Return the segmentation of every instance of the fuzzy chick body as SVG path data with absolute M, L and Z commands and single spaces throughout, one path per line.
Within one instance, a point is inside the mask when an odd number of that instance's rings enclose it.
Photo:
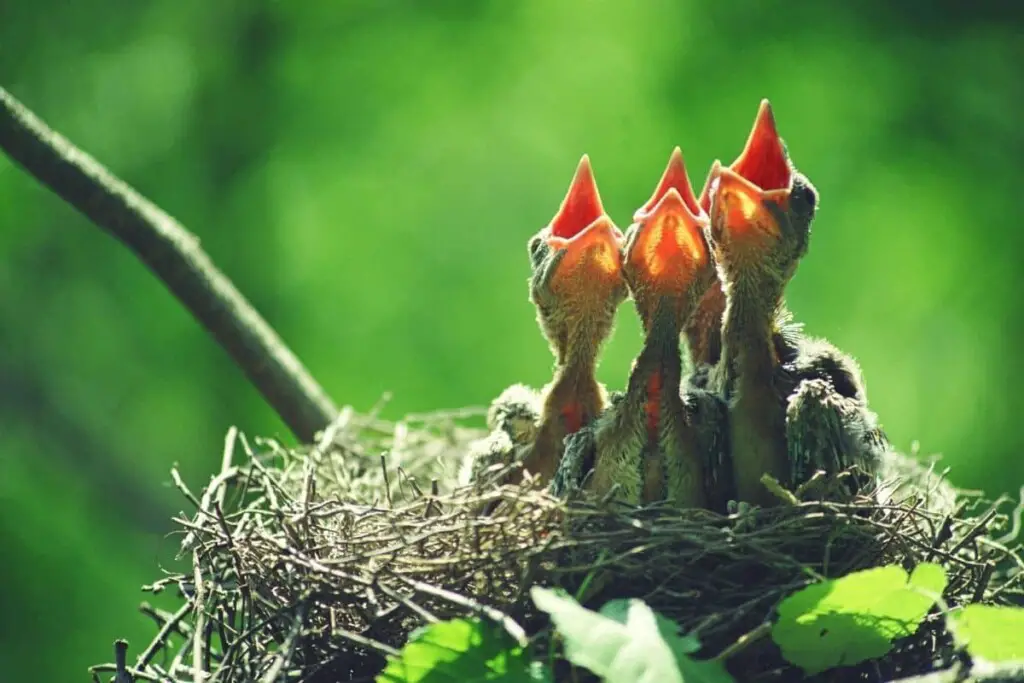
M 701 199 L 712 205 L 709 235 L 718 264 L 719 284 L 703 300 L 686 335 L 696 342 L 700 361 L 716 364 L 702 381 L 720 393 L 729 406 L 729 451 L 739 500 L 770 505 L 773 501 L 759 479 L 766 472 L 790 487 L 797 487 L 819 470 L 832 474 L 855 465 L 863 474 L 858 484 L 867 483 L 890 447 L 870 410 L 857 364 L 826 341 L 806 337 L 790 321 L 782 303 L 783 291 L 808 247 L 810 227 L 817 205 L 817 192 L 804 176 L 795 170 L 776 131 L 770 108 L 764 101 L 744 151 L 728 169 L 718 169 Z M 714 320 L 721 315 L 721 328 L 716 335 Z
M 556 493 L 578 485 L 633 505 L 666 500 L 683 507 L 704 507 L 709 499 L 707 484 L 718 476 L 706 470 L 721 463 L 719 453 L 709 453 L 724 426 L 717 420 L 723 412 L 706 408 L 716 402 L 706 394 L 683 396 L 683 362 L 679 344 L 681 331 L 695 305 L 713 279 L 714 272 L 703 236 L 704 217 L 689 185 L 680 151 L 675 149 L 659 185 L 649 201 L 636 214 L 627 235 L 622 269 L 645 330 L 644 345 L 632 368 L 626 391 L 616 396 L 602 415 L 590 426 L 568 440 L 563 471 L 556 478 Z
M 608 395 L 596 379 L 596 366 L 601 347 L 611 332 L 616 309 L 627 296 L 621 271 L 621 233 L 604 212 L 588 157 L 582 157 L 566 196 L 552 221 L 529 240 L 528 249 L 531 264 L 530 297 L 537 311 L 537 321 L 555 357 L 554 379 L 537 394 L 524 399 L 523 390 L 510 388 L 491 406 L 493 416 L 524 415 L 513 435 L 493 420 L 491 435 L 477 446 L 469 457 L 480 464 L 469 467 L 469 479 L 474 472 L 490 471 L 495 463 L 516 465 L 498 480 L 505 483 L 517 483 L 525 471 L 545 482 L 551 482 L 562 458 L 565 438 L 589 424 L 606 406 Z

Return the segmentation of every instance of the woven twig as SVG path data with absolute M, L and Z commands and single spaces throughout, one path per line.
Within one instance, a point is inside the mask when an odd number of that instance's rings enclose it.
M 614 597 L 638 597 L 701 638 L 708 657 L 730 650 L 730 667 L 746 680 L 795 678 L 766 638 L 749 647 L 741 637 L 762 628 L 781 598 L 813 581 L 887 563 L 941 562 L 950 577 L 946 603 L 1007 600 L 1016 590 L 1003 579 L 1007 567 L 1022 565 L 1017 555 L 992 538 L 1008 528 L 1007 498 L 993 503 L 967 498 L 955 515 L 942 516 L 913 499 L 878 505 L 870 495 L 844 502 L 802 501 L 740 517 L 660 506 L 632 509 L 586 498 L 566 502 L 527 482 L 519 486 L 452 488 L 461 455 L 479 432 L 461 424 L 475 413 L 424 415 L 397 425 L 345 412 L 317 446 L 295 451 L 266 440 L 251 446 L 240 436 L 245 461 L 233 465 L 233 434 L 220 472 L 199 497 L 178 484 L 197 508 L 195 516 L 176 520 L 185 536 L 182 552 L 193 559 L 193 571 L 161 580 L 149 590 L 178 586 L 185 603 L 175 615 L 147 610 L 161 628 L 130 669 L 137 678 L 171 683 L 371 680 L 418 625 L 474 613 L 502 622 L 521 639 L 544 640 L 548 623 L 532 609 L 527 596 L 530 585 L 560 585 L 595 607 Z M 886 677 L 922 672 L 953 653 L 940 619 L 934 619 L 887 657 Z M 875 667 L 830 672 L 827 680 L 855 680 L 882 672 Z M 114 671 L 113 665 L 101 665 L 93 671 Z

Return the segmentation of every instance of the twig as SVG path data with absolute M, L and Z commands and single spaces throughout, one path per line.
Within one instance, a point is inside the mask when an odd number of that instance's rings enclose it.
M 125 640 L 117 640 L 115 643 L 115 674 L 114 683 L 134 683 L 134 678 L 128 670 L 126 664 L 128 644 Z
M 731 645 L 727 647 L 716 656 L 714 660 L 722 662 L 737 654 L 770 633 L 772 626 L 770 622 L 764 622 L 749 632 L 741 636 Z
M 946 515 L 938 532 L 934 538 L 932 544 L 932 548 L 939 548 L 951 538 L 953 534 L 953 527 L 954 517 L 951 515 Z
M 141 587 L 141 591 L 156 594 L 160 594 L 169 586 L 177 586 L 184 575 L 178 574 L 173 574 L 157 580 L 150 584 L 146 584 Z
M 949 555 L 954 556 L 971 541 L 984 532 L 996 514 L 996 510 L 990 510 L 987 514 L 978 521 L 952 548 L 947 551 Z
M 339 636 L 386 656 L 396 657 L 400 655 L 400 651 L 376 640 L 343 628 L 334 625 L 332 628 L 333 635 Z
M 389 509 L 393 507 L 393 502 L 391 494 L 391 488 L 390 479 L 388 475 L 387 469 L 386 454 L 382 453 L 380 456 L 380 463 L 384 485 L 384 491 Z
M 219 492 L 227 483 L 238 475 L 238 469 L 229 465 L 230 458 L 225 458 L 224 464 L 228 466 L 211 479 L 211 483 L 205 489 L 201 500 L 197 499 L 182 479 L 176 467 L 172 468 L 171 475 L 176 486 L 197 508 L 197 512 L 199 516 L 214 517 L 210 509 L 212 501 L 223 499 Z M 181 547 L 184 552 L 191 548 L 195 540 L 194 532 L 189 532 L 182 541 Z
M 1007 592 L 1018 584 L 1024 582 L 1024 571 L 1018 571 L 1018 572 L 1002 583 L 989 595 L 989 601 L 994 603 L 1004 592 Z
M 1022 511 L 1024 511 L 1024 486 L 1021 486 L 1018 493 L 1018 503 L 1011 512 L 1012 524 L 1011 530 L 1006 534 L 995 539 L 999 543 L 1008 545 L 1020 537 L 1022 522 Z M 1008 502 L 1013 502 L 1012 499 Z
M 154 620 L 161 629 L 169 620 L 175 619 L 175 614 L 155 607 L 147 602 L 142 602 L 139 607 L 140 612 Z M 174 630 L 180 635 L 188 638 L 191 634 L 191 628 L 189 624 L 179 621 L 175 626 Z
M 760 480 L 761 484 L 767 488 L 773 495 L 785 504 L 794 506 L 799 505 L 800 502 L 794 494 L 783 487 L 779 481 L 770 475 L 764 473 Z
M 435 623 L 440 619 L 424 608 L 420 606 L 408 597 L 402 595 L 397 591 L 392 590 L 381 582 L 377 587 L 381 592 L 395 600 L 421 618 L 425 623 L 430 624 Z
M 141 671 L 145 670 L 159 649 L 166 647 L 168 639 L 172 631 L 177 630 L 179 624 L 192 608 L 193 603 L 193 599 L 188 599 L 183 606 L 167 620 L 148 647 L 142 652 L 136 662 L 135 671 Z
M 205 678 L 206 670 L 204 666 L 205 637 L 205 593 L 198 551 L 193 551 L 193 558 L 195 590 L 195 614 L 193 628 L 193 643 L 192 647 L 194 675 L 197 683 L 201 683 Z
M 171 468 L 171 476 L 175 485 L 190 502 L 198 509 L 202 508 L 200 501 L 191 491 L 180 475 L 177 469 L 177 465 Z
M 146 672 L 135 669 L 128 668 L 127 671 L 130 675 L 137 679 L 148 681 L 155 683 L 175 683 L 173 680 L 165 676 L 150 674 Z M 94 679 L 98 679 L 98 673 L 117 673 L 117 667 L 116 663 L 103 663 L 105 664 L 94 665 L 89 668 L 89 672 L 93 675 Z
M 525 632 L 522 627 L 509 616 L 501 611 L 483 604 L 469 597 L 463 596 L 445 589 L 398 575 L 393 577 L 417 591 L 434 596 L 484 615 L 493 621 L 502 625 L 505 629 L 517 642 L 521 646 L 525 647 L 528 641 Z
M 220 472 L 222 477 L 226 477 L 225 473 L 232 469 L 231 465 L 234 452 L 234 447 L 238 434 L 238 430 L 236 426 L 231 426 L 226 434 L 225 439 Z M 215 500 L 218 507 L 223 507 L 224 501 L 226 497 L 227 487 L 222 485 L 215 493 Z
M 308 516 L 310 504 L 315 496 L 315 477 L 318 467 L 323 459 L 334 445 L 338 434 L 347 427 L 351 419 L 353 411 L 348 407 L 337 414 L 320 434 L 314 448 L 304 464 L 305 474 L 301 497 L 303 508 L 303 517 Z
M 264 675 L 260 679 L 260 683 L 274 683 L 278 678 L 285 666 L 289 661 L 293 653 L 293 646 L 296 639 L 299 635 L 305 618 L 305 612 L 304 608 L 300 607 L 288 635 L 282 644 L 273 662 Z
M 332 401 L 274 331 L 200 247 L 199 240 L 174 219 L 52 129 L 5 90 L 0 87 L 0 147 L 36 179 L 134 252 L 156 275 L 228 353 L 294 434 L 305 443 L 312 440 L 316 432 L 327 426 L 338 412 Z
M 234 546 L 232 531 L 228 526 L 227 522 L 220 504 L 215 504 L 215 511 L 220 528 L 224 535 L 226 544 L 232 561 L 242 599 L 242 609 L 248 611 L 251 599 L 251 593 L 246 576 L 242 567 L 240 557 Z
M 988 588 L 990 582 L 996 567 L 993 562 L 986 562 L 982 569 L 972 596 L 972 602 L 979 602 L 983 600 L 985 592 Z

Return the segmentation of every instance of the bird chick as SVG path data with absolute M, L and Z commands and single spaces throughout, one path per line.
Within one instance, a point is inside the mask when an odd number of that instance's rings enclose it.
M 717 276 L 704 293 L 691 317 L 683 329 L 694 366 L 702 374 L 719 362 L 722 345 L 721 332 L 722 320 L 726 305 L 726 299 L 721 280 Z M 770 163 L 775 152 L 766 141 L 774 130 L 774 120 L 767 100 L 763 100 L 753 127 L 741 153 L 727 168 L 751 181 L 750 175 L 766 172 L 779 174 L 780 168 L 770 172 L 764 163 Z M 718 176 L 720 166 L 717 161 L 707 176 L 698 201 L 701 208 L 705 213 L 710 213 L 713 185 Z M 775 184 L 780 183 L 780 178 L 773 178 Z
M 868 404 L 866 390 L 858 364 L 825 340 L 805 337 L 794 326 L 787 326 L 776 349 L 782 359 L 781 386 L 789 395 L 787 402 L 786 433 L 792 483 L 798 487 L 820 469 L 831 474 L 856 466 L 853 475 L 837 491 L 844 496 L 870 489 L 880 505 L 910 495 L 918 496 L 924 509 L 941 514 L 950 514 L 955 507 L 957 496 L 955 488 L 938 473 L 894 448 Z
M 712 385 L 728 404 L 728 440 L 736 493 L 741 502 L 766 505 L 774 502 L 759 480 L 766 473 L 783 482 L 791 480 L 786 435 L 786 409 L 788 395 L 778 388 L 779 358 L 775 348 L 775 323 L 785 287 L 807 249 L 810 226 L 817 202 L 817 193 L 808 180 L 794 169 L 782 145 L 767 100 L 762 105 L 752 133 L 741 158 L 730 167 L 714 166 L 709 187 L 710 207 L 707 235 L 714 256 L 726 304 L 721 329 L 721 358 L 713 372 Z
M 460 473 L 460 481 L 479 480 L 485 471 L 501 470 L 501 483 L 518 483 L 524 469 L 548 483 L 554 475 L 562 456 L 564 438 L 588 424 L 605 408 L 607 394 L 594 375 L 601 345 L 611 333 L 615 311 L 626 295 L 621 258 L 622 234 L 605 213 L 588 156 L 582 156 L 569 189 L 554 219 L 529 240 L 528 248 L 531 264 L 530 297 L 537 310 L 537 320 L 555 356 L 554 378 L 539 392 L 518 384 L 507 388 L 492 404 L 488 413 L 489 436 L 473 444 Z M 523 465 L 510 470 L 507 465 Z
M 703 234 L 708 218 L 698 205 L 687 175 L 681 152 L 676 148 L 652 197 L 637 211 L 627 232 L 623 260 L 623 272 L 645 332 L 644 345 L 633 366 L 626 389 L 593 424 L 570 439 L 554 490 L 569 488 L 594 468 L 586 487 L 604 495 L 615 489 L 618 499 L 634 504 L 670 499 L 679 506 L 702 507 L 706 505 L 705 485 L 708 447 L 722 426 L 704 423 L 703 402 L 680 396 L 683 366 L 679 345 L 682 328 L 716 274 Z
M 804 336 L 801 325 L 793 323 L 790 312 L 781 303 L 776 312 L 772 333 L 776 353 L 789 372 L 792 389 L 802 379 L 824 379 L 830 381 L 841 395 L 866 401 L 859 368 L 854 360 L 837 349 L 825 340 Z M 710 371 L 720 360 L 722 321 L 726 302 L 720 279 L 716 277 L 705 293 L 685 327 L 684 332 L 695 370 L 690 382 L 697 387 L 706 386 Z M 789 163 L 783 142 L 778 136 L 770 105 L 767 100 L 763 100 L 753 127 L 740 154 L 727 168 L 756 184 L 764 182 L 778 184 L 785 171 L 782 162 Z M 704 212 L 710 212 L 711 188 L 720 168 L 716 165 L 709 173 L 698 201 Z
M 741 153 L 727 168 L 757 185 L 761 182 L 779 185 L 785 172 L 780 162 L 788 159 L 784 146 L 776 131 L 774 119 L 768 100 L 763 100 L 753 127 Z M 721 332 L 726 300 L 721 281 L 717 276 L 704 294 L 684 330 L 693 363 L 699 374 L 694 380 L 698 385 L 702 384 L 708 370 L 719 362 L 722 347 Z M 790 316 L 783 306 L 779 306 L 773 331 L 776 347 L 791 346 L 799 341 L 799 326 L 790 325 Z M 710 212 L 711 189 L 720 168 L 716 163 L 706 180 L 698 201 L 704 212 Z
M 615 311 L 627 294 L 622 272 L 622 234 L 604 211 L 589 159 L 584 155 L 579 164 L 566 197 L 554 218 L 530 240 L 528 245 L 532 269 L 530 297 L 536 308 L 538 322 L 549 343 L 555 359 L 554 379 L 541 391 L 539 417 L 533 441 L 523 449 L 520 459 L 525 469 L 545 482 L 551 482 L 562 456 L 564 438 L 589 424 L 605 407 L 608 395 L 595 376 L 598 355 L 613 326 Z
M 780 363 L 776 376 L 776 384 L 779 395 L 786 396 L 786 434 L 789 463 L 788 481 L 794 486 L 799 486 L 819 470 L 833 474 L 855 465 L 860 470 L 847 491 L 852 492 L 868 482 L 888 444 L 875 415 L 868 408 L 866 392 L 860 370 L 856 362 L 827 341 L 803 335 L 799 326 L 784 323 L 775 336 L 775 350 Z
M 507 388 L 491 403 L 487 415 L 486 422 L 489 432 L 487 436 L 471 443 L 460 466 L 457 479 L 460 485 L 483 481 L 487 472 L 498 474 L 517 461 L 517 454 L 530 445 L 536 437 L 540 411 L 540 396 L 536 390 L 521 384 L 513 384 Z
M 713 372 L 714 384 L 729 403 L 729 443 L 737 496 L 750 503 L 773 503 L 759 479 L 766 472 L 785 484 L 796 487 L 820 469 L 832 474 L 855 465 L 864 476 L 854 479 L 854 489 L 867 482 L 890 446 L 869 408 L 857 363 L 824 340 L 805 337 L 782 306 L 782 293 L 808 247 L 810 228 L 818 201 L 817 193 L 806 177 L 794 169 L 776 129 L 770 106 L 763 100 L 753 131 L 742 154 L 729 168 L 713 167 L 709 193 L 711 207 L 708 235 L 718 266 L 719 278 L 726 303 L 721 330 L 720 359 Z

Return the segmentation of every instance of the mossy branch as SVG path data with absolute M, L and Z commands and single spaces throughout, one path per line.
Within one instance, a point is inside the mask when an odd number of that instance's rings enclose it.
M 0 86 L 0 148 L 40 182 L 134 252 L 222 346 L 298 438 L 309 443 L 316 432 L 326 427 L 338 413 L 333 402 L 282 340 L 200 247 L 199 240 L 180 224 L 46 124 Z

